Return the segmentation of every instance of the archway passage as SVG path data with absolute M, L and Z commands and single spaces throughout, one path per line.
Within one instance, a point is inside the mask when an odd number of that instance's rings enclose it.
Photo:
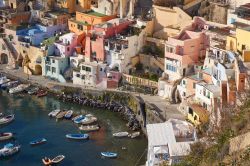
M 3 64 L 8 64 L 8 55 L 4 53 L 2 53 L 0 57 L 0 63 Z
M 41 75 L 42 73 L 42 69 L 41 65 L 36 65 L 35 68 L 34 74 L 37 75 Z

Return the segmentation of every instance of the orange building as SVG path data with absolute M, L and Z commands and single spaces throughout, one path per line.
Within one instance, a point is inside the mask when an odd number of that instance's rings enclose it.
M 63 1 L 56 2 L 58 3 L 57 5 L 62 8 L 64 8 L 68 10 L 68 13 L 75 13 L 76 11 L 87 10 L 91 9 L 91 0 L 67 0 Z

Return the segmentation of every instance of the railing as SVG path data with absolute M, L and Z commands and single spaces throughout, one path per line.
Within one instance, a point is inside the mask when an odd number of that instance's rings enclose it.
M 151 87 L 156 87 L 157 89 L 158 85 L 158 82 L 147 79 L 134 76 L 125 74 L 123 74 L 123 78 L 125 78 L 126 82 L 130 83 L 128 84 L 137 85 Z

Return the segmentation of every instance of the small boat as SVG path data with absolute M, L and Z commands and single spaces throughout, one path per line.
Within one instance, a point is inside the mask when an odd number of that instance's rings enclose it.
M 82 123 L 80 122 L 86 117 L 82 115 L 79 115 L 74 118 L 73 119 L 74 123 L 78 124 Z
M 13 136 L 13 134 L 9 132 L 4 132 L 6 133 L 0 133 L 0 141 L 4 141 L 12 138 Z
M 78 140 L 82 140 L 89 139 L 89 135 L 87 134 L 68 134 L 67 133 L 66 138 Z
M 0 113 L 0 118 L 3 114 L 4 113 Z
M 56 117 L 57 115 L 61 110 L 57 109 L 53 111 L 48 114 L 49 117 Z
M 130 134 L 127 132 L 117 132 L 119 133 L 115 133 L 114 132 L 113 137 L 126 137 Z
M 32 146 L 42 144 L 47 142 L 48 141 L 44 138 L 41 138 L 30 142 L 30 146 L 31 144 Z
M 58 156 L 53 159 L 52 158 L 52 163 L 56 164 L 62 161 L 65 157 L 64 155 L 58 155 Z
M 65 119 L 69 119 L 73 116 L 73 112 L 74 111 L 70 110 L 69 111 L 68 110 L 64 116 Z
M 62 119 L 65 115 L 67 112 L 68 111 L 63 111 L 59 112 L 56 116 L 56 119 Z
M 10 79 L 9 79 L 5 76 L 1 77 L 0 78 L 0 87 L 3 83 L 4 84 L 10 81 Z
M 12 155 L 16 153 L 20 150 L 20 145 L 15 145 L 11 143 L 6 144 L 1 150 L 0 148 L 0 157 L 7 157 Z
M 80 130 L 88 132 L 94 131 L 98 131 L 100 129 L 99 125 L 89 125 L 83 126 L 83 125 L 79 127 Z
M 53 164 L 52 163 L 51 159 L 50 159 L 46 157 L 42 159 L 43 164 L 46 166 Z
M 37 92 L 37 97 L 43 97 L 47 95 L 47 91 L 43 90 L 41 90 Z
M 132 138 L 132 139 L 137 137 L 140 136 L 140 132 L 136 132 L 129 134 L 128 137 Z
M 119 155 L 117 153 L 111 152 L 101 152 L 101 155 L 104 157 L 111 158 L 115 158 Z
M 9 87 L 11 88 L 18 84 L 20 82 L 18 81 L 10 81 L 10 82 L 2 84 L 1 87 L 3 89 L 5 89 Z
M 39 88 L 37 87 L 32 87 L 34 88 L 30 88 L 27 93 L 30 95 L 32 95 L 36 94 L 39 90 Z
M 16 87 L 9 89 L 9 93 L 12 94 L 23 92 L 25 90 L 31 85 L 28 84 L 21 84 Z
M 85 118 L 81 121 L 81 124 L 85 125 L 93 123 L 97 121 L 97 118 L 92 115 L 93 116 L 87 116 L 86 114 Z
M 0 119 L 0 124 L 4 124 L 12 122 L 14 119 L 14 115 L 10 115 L 6 116 Z

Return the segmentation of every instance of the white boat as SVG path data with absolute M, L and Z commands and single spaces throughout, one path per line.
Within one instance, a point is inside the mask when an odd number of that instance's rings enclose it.
M 126 137 L 130 134 L 127 132 L 119 132 L 117 133 L 113 133 L 113 136 L 116 137 Z
M 140 136 L 140 132 L 136 132 L 129 134 L 128 137 L 132 138 L 132 139 L 137 137 Z
M 6 144 L 1 150 L 0 148 L 0 157 L 7 157 L 12 155 L 18 152 L 20 148 L 20 146 L 18 145 L 14 145 L 10 143 Z
M 81 124 L 85 125 L 93 123 L 97 121 L 97 118 L 92 115 L 93 116 L 89 116 L 87 114 L 83 120 L 81 120 Z
M 5 132 L 7 133 L 0 133 L 0 141 L 4 141 L 12 138 L 13 136 L 13 134 L 9 132 Z
M 0 78 L 0 85 L 4 84 L 10 81 L 10 79 L 9 79 L 5 76 L 1 77 Z
M 48 114 L 48 116 L 52 117 L 56 117 L 57 115 L 57 113 L 58 115 L 61 110 L 57 109 L 53 111 Z
M 10 115 L 6 116 L 0 119 L 0 124 L 4 124 L 9 123 L 14 120 L 14 115 Z
M 9 92 L 10 94 L 19 93 L 27 89 L 27 87 L 28 89 L 30 85 L 28 84 L 21 84 L 16 87 L 9 89 Z
M 52 163 L 56 164 L 62 161 L 65 157 L 64 155 L 59 155 L 50 161 L 52 161 Z
M 72 117 L 74 112 L 71 110 L 67 111 L 67 112 L 64 116 L 65 119 L 71 119 L 71 117 Z
M 100 129 L 99 125 L 91 125 L 83 126 L 83 125 L 79 127 L 80 130 L 88 132 L 94 131 L 98 131 Z

